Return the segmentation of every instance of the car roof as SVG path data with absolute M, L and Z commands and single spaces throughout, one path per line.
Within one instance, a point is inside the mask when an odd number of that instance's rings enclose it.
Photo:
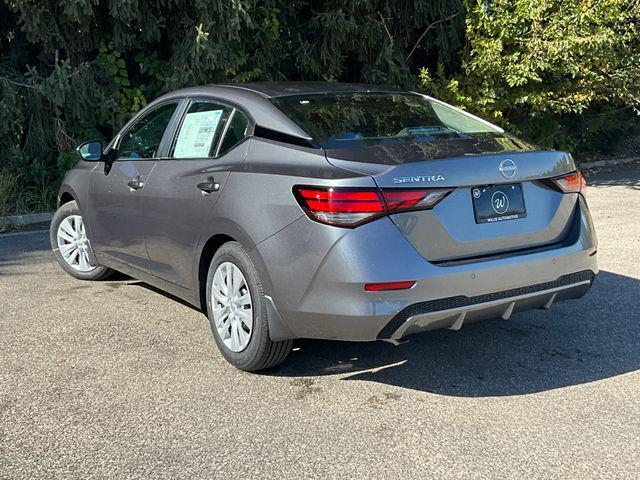
M 270 98 L 288 96 L 310 94 L 337 93 L 345 93 L 352 92 L 357 93 L 398 91 L 398 89 L 391 87 L 363 84 L 333 82 L 305 81 L 293 81 L 289 82 L 253 82 L 233 84 L 221 84 L 219 87 L 243 89 L 251 91 Z

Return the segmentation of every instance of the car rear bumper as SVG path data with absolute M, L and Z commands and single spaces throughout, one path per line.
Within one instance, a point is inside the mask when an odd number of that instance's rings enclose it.
M 340 229 L 318 224 L 303 217 L 255 248 L 269 272 L 269 291 L 290 337 L 364 341 L 383 339 L 395 340 L 420 331 L 441 328 L 459 329 L 463 324 L 487 318 L 508 318 L 515 313 L 532 308 L 550 308 L 558 301 L 581 297 L 588 291 L 597 272 L 596 241 L 586 204 L 582 202 L 576 213 L 577 232 L 571 243 L 564 243 L 553 247 L 487 259 L 441 265 L 433 264 L 420 255 L 388 218 L 382 218 L 353 230 Z M 364 292 L 364 283 L 384 281 L 416 280 L 412 289 L 381 292 Z
M 459 296 L 417 303 L 406 307 L 392 318 L 376 336 L 380 339 L 400 339 L 405 336 L 422 331 L 444 328 L 459 330 L 463 324 L 493 318 L 509 319 L 514 313 L 535 308 L 550 309 L 556 301 L 579 298 L 588 292 L 595 277 L 591 269 L 580 272 L 565 275 L 554 281 L 508 290 L 480 295 L 473 297 Z

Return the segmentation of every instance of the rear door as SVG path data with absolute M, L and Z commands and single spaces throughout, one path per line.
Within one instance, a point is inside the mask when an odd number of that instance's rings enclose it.
M 91 172 L 89 194 L 89 219 L 91 227 L 92 245 L 96 253 L 109 256 L 116 260 L 146 272 L 149 272 L 149 259 L 146 251 L 144 228 L 146 215 L 143 208 L 143 202 L 147 192 L 147 184 L 154 169 L 165 143 L 169 142 L 168 127 L 177 109 L 179 101 L 170 101 L 156 106 L 145 113 L 122 133 L 113 147 L 117 149 L 117 158 L 108 171 L 101 164 Z
M 189 104 L 179 124 L 167 158 L 159 159 L 145 191 L 144 205 L 145 217 L 146 245 L 150 260 L 151 274 L 185 288 L 192 288 L 193 270 L 196 249 L 203 227 L 222 192 L 231 170 L 242 163 L 246 156 L 249 142 L 244 141 L 251 126 L 248 115 L 242 111 L 216 101 L 193 99 Z

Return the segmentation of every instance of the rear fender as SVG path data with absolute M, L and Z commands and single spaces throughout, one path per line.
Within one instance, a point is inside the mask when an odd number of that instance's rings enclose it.
M 262 258 L 255 248 L 255 244 L 243 227 L 237 223 L 229 219 L 223 218 L 217 218 L 207 221 L 204 228 L 194 256 L 193 275 L 193 285 L 198 286 L 194 289 L 199 304 L 201 304 L 199 285 L 200 281 L 199 276 L 199 271 L 200 261 L 205 246 L 209 240 L 217 235 L 222 235 L 230 237 L 242 245 L 247 252 L 257 270 L 262 282 L 265 293 L 269 295 L 272 291 L 272 284 L 270 276 Z
M 252 241 L 244 229 L 236 223 L 228 219 L 216 219 L 215 225 L 205 229 L 199 243 L 193 269 L 194 303 L 198 306 L 206 305 L 205 300 L 201 295 L 200 280 L 200 260 L 203 254 L 204 248 L 208 241 L 218 235 L 230 237 L 241 244 L 246 250 L 259 274 L 266 297 L 266 308 L 271 341 L 278 341 L 295 338 L 289 327 L 282 318 L 272 298 L 272 282 L 263 260 Z

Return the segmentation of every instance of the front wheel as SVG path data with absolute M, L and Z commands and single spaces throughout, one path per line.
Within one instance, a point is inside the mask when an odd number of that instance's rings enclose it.
M 52 249 L 60 266 L 73 277 L 84 280 L 101 280 L 113 273 L 109 268 L 98 265 L 87 237 L 83 218 L 75 200 L 61 206 L 54 215 L 50 227 L 50 240 Z
M 249 256 L 238 242 L 228 242 L 219 248 L 212 260 L 207 277 L 207 311 L 213 335 L 217 345 L 225 359 L 238 368 L 245 371 L 255 371 L 270 368 L 282 362 L 290 352 L 293 340 L 279 341 L 272 341 L 269 336 L 268 321 L 265 296 L 259 276 Z

